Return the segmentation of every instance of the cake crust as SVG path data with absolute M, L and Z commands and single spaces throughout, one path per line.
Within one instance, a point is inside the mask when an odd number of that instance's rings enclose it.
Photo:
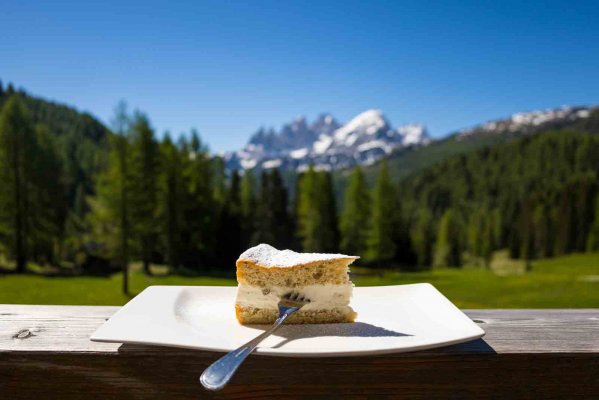
M 353 323 L 357 315 L 355 311 L 348 306 L 330 309 L 314 310 L 306 311 L 300 310 L 289 317 L 285 322 L 287 324 L 313 324 L 336 323 Z M 278 316 L 278 311 L 273 309 L 266 309 L 250 307 L 246 307 L 236 304 L 235 308 L 237 320 L 242 324 L 270 324 L 274 323 Z
M 279 286 L 298 287 L 316 284 L 344 284 L 350 281 L 347 272 L 348 266 L 354 259 L 334 259 L 314 262 L 293 267 L 265 267 L 250 261 L 237 261 L 237 279 L 240 284 L 244 284 L 263 287 L 270 286 Z

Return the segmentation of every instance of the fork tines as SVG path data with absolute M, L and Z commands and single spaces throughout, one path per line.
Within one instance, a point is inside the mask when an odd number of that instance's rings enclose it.
M 296 291 L 291 291 L 293 292 L 286 293 L 282 298 L 282 300 L 285 300 L 293 302 L 302 303 L 308 303 L 311 301 L 310 300 L 306 298 L 306 296 L 301 293 Z

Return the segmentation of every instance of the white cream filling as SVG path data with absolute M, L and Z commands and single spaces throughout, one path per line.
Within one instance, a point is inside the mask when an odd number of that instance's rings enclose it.
M 290 292 L 295 291 L 299 292 L 309 299 L 310 303 L 304 306 L 301 310 L 315 310 L 330 309 L 347 306 L 351 299 L 353 287 L 352 283 L 340 284 L 342 285 L 335 284 L 313 285 L 297 288 L 278 286 L 273 286 L 266 288 L 240 284 L 237 291 L 236 303 L 242 306 L 267 309 L 276 309 L 279 301 L 281 297 Z

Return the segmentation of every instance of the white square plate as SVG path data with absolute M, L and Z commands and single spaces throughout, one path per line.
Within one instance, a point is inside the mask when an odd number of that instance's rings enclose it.
M 355 288 L 351 305 L 358 314 L 356 323 L 311 325 L 284 325 L 262 343 L 256 352 L 264 355 L 310 357 L 367 355 L 410 351 L 432 348 L 474 340 L 483 336 L 485 332 L 473 322 L 429 283 L 405 285 Z M 172 346 L 215 351 L 231 351 L 264 331 L 265 326 L 241 326 L 235 318 L 234 306 L 236 287 L 182 286 L 153 286 L 146 289 L 123 307 L 92 335 L 91 340 L 96 341 Z

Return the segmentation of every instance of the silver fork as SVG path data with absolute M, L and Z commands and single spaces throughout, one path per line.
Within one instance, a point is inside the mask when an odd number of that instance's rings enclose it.
M 260 343 L 278 329 L 285 321 L 289 317 L 311 301 L 298 292 L 290 292 L 283 296 L 278 303 L 278 317 L 271 328 L 237 349 L 230 352 L 213 363 L 203 372 L 199 379 L 200 383 L 207 389 L 215 391 L 222 389 L 229 381 L 248 355 L 252 353 Z

